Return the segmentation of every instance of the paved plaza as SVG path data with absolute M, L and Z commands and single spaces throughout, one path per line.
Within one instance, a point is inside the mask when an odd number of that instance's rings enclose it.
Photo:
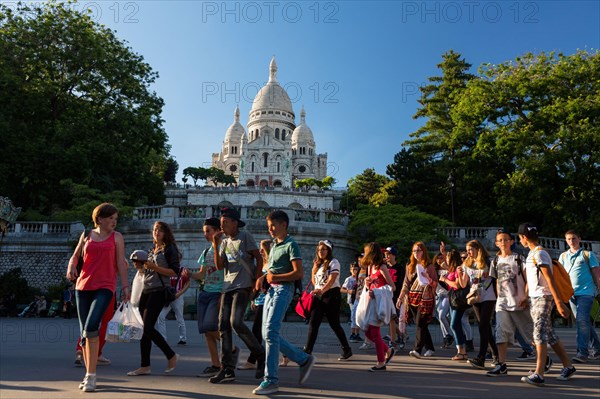
M 509 362 L 509 376 L 492 378 L 462 362 L 454 362 L 449 359 L 455 351 L 448 349 L 437 349 L 435 357 L 421 360 L 411 358 L 407 355 L 414 341 L 414 326 L 409 327 L 410 342 L 392 361 L 386 372 L 372 373 L 366 369 L 375 363 L 375 350 L 360 351 L 357 344 L 352 344 L 355 355 L 348 361 L 338 362 L 339 346 L 328 325 L 323 323 L 314 353 L 319 359 L 307 383 L 301 387 L 298 383 L 298 369 L 290 363 L 288 367 L 280 368 L 280 392 L 272 396 L 284 398 L 486 398 L 545 398 L 600 398 L 600 361 L 593 361 L 583 365 L 576 365 L 578 372 L 572 380 L 564 382 L 556 380 L 560 369 L 556 356 L 552 355 L 556 364 L 546 376 L 546 387 L 533 387 L 520 382 L 520 378 L 535 366 L 533 362 Z M 89 395 L 78 390 L 77 386 L 84 374 L 84 368 L 74 366 L 74 347 L 78 334 L 77 319 L 27 319 L 1 318 L 0 323 L 0 398 L 45 398 L 50 399 L 79 398 Z M 210 363 L 204 340 L 198 335 L 195 321 L 187 321 L 188 346 L 172 346 L 182 356 L 173 375 L 162 374 L 167 362 L 156 346 L 152 351 L 152 376 L 126 377 L 126 372 L 139 367 L 139 343 L 107 343 L 103 354 L 112 360 L 111 366 L 99 366 L 97 392 L 88 394 L 95 398 L 131 399 L 164 398 L 257 398 L 251 392 L 259 383 L 253 377 L 255 371 L 236 371 L 236 381 L 229 384 L 215 385 L 195 376 Z M 303 323 L 284 323 L 284 334 L 292 342 L 302 347 L 309 327 Z M 570 355 L 574 355 L 575 329 L 566 328 L 557 330 Z M 167 321 L 170 343 L 177 343 L 177 326 L 175 321 Z M 437 347 L 442 343 L 438 326 L 433 324 L 431 328 Z M 517 348 L 510 348 L 509 359 L 516 357 L 521 351 Z M 243 350 L 239 361 L 245 361 L 248 351 L 241 343 Z

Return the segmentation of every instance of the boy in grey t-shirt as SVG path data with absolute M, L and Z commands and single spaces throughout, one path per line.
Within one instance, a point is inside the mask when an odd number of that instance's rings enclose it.
M 223 383 L 235 380 L 235 369 L 240 348 L 235 348 L 235 357 L 232 339 L 232 328 L 244 342 L 252 354 L 257 360 L 256 378 L 260 380 L 264 375 L 265 350 L 261 344 L 244 322 L 244 316 L 250 297 L 255 279 L 262 274 L 262 259 L 255 241 L 251 234 L 239 229 L 246 225 L 240 218 L 238 211 L 233 208 L 222 208 L 221 213 L 221 232 L 216 233 L 213 237 L 213 245 L 220 249 L 215 254 L 215 263 L 219 270 L 225 269 L 223 289 L 221 297 L 218 326 L 221 341 L 222 367 L 219 373 L 208 380 L 212 383 Z

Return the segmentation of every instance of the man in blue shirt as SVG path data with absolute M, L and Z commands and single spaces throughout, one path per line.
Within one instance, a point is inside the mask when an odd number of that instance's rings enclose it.
M 594 253 L 590 251 L 585 250 L 580 246 L 581 240 L 579 233 L 574 230 L 568 230 L 565 234 L 566 241 L 569 246 L 569 250 L 561 254 L 559 260 L 569 275 L 574 290 L 574 294 L 570 301 L 571 308 L 576 320 L 577 354 L 572 360 L 573 362 L 584 363 L 591 357 L 595 357 L 594 355 L 590 356 L 588 345 L 591 342 L 596 354 L 600 354 L 600 340 L 590 320 L 591 309 L 594 302 L 596 290 L 596 286 L 600 284 L 600 269 L 598 261 Z
M 317 357 L 308 354 L 290 344 L 286 339 L 282 337 L 280 332 L 285 314 L 294 294 L 294 281 L 302 278 L 304 273 L 299 244 L 288 234 L 289 216 L 283 211 L 277 210 L 271 212 L 267 217 L 267 224 L 270 235 L 274 238 L 274 244 L 270 250 L 267 272 L 256 283 L 256 290 L 263 286 L 264 278 L 270 284 L 266 294 L 263 311 L 263 329 L 262 334 L 266 343 L 266 366 L 264 372 L 264 379 L 258 387 L 253 390 L 254 395 L 267 395 L 277 392 L 279 388 L 278 370 L 279 352 L 300 365 L 300 384 L 304 383 L 308 378 Z

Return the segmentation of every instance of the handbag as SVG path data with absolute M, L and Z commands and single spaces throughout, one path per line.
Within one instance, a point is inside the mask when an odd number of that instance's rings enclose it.
M 467 296 L 470 291 L 469 285 L 465 287 L 460 289 L 450 290 L 448 296 L 451 308 L 457 310 L 467 310 L 470 306 L 467 300 Z
M 309 319 L 314 297 L 313 296 L 309 289 L 312 286 L 309 284 L 302 293 L 296 305 L 295 310 L 298 315 L 305 319 Z
M 169 305 L 169 304 L 177 299 L 177 295 L 176 297 L 177 292 L 176 288 L 179 283 L 180 276 L 181 270 L 181 266 L 177 275 L 177 279 L 175 285 L 175 287 L 169 286 L 165 286 L 161 276 L 160 275 L 158 276 L 161 283 L 163 287 L 163 290 L 165 302 L 165 307 Z
M 79 258 L 78 257 L 78 262 L 76 266 L 77 273 L 77 277 L 73 280 L 71 280 L 71 282 L 75 282 L 81 273 L 83 267 L 84 261 L 84 254 L 85 254 L 84 250 L 85 242 L 91 232 L 91 230 L 88 231 L 84 230 L 81 237 L 80 238 L 80 242 L 82 242 L 83 241 Z

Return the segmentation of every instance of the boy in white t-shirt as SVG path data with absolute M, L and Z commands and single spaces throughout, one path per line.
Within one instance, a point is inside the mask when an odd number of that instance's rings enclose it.
M 538 228 L 529 223 L 524 223 L 519 226 L 518 232 L 520 243 L 529 250 L 526 262 L 526 271 L 528 294 L 531 301 L 531 314 L 534 324 L 533 339 L 536 347 L 537 355 L 536 371 L 530 375 L 522 377 L 521 381 L 536 386 L 544 386 L 544 372 L 549 370 L 552 363 L 547 356 L 547 345 L 549 344 L 560 359 L 563 365 L 561 372 L 557 379 L 563 381 L 569 380 L 576 371 L 567 355 L 564 347 L 555 333 L 552 324 L 551 313 L 555 304 L 560 315 L 565 318 L 570 316 L 569 310 L 561 300 L 556 290 L 553 275 L 552 258 L 539 244 Z

